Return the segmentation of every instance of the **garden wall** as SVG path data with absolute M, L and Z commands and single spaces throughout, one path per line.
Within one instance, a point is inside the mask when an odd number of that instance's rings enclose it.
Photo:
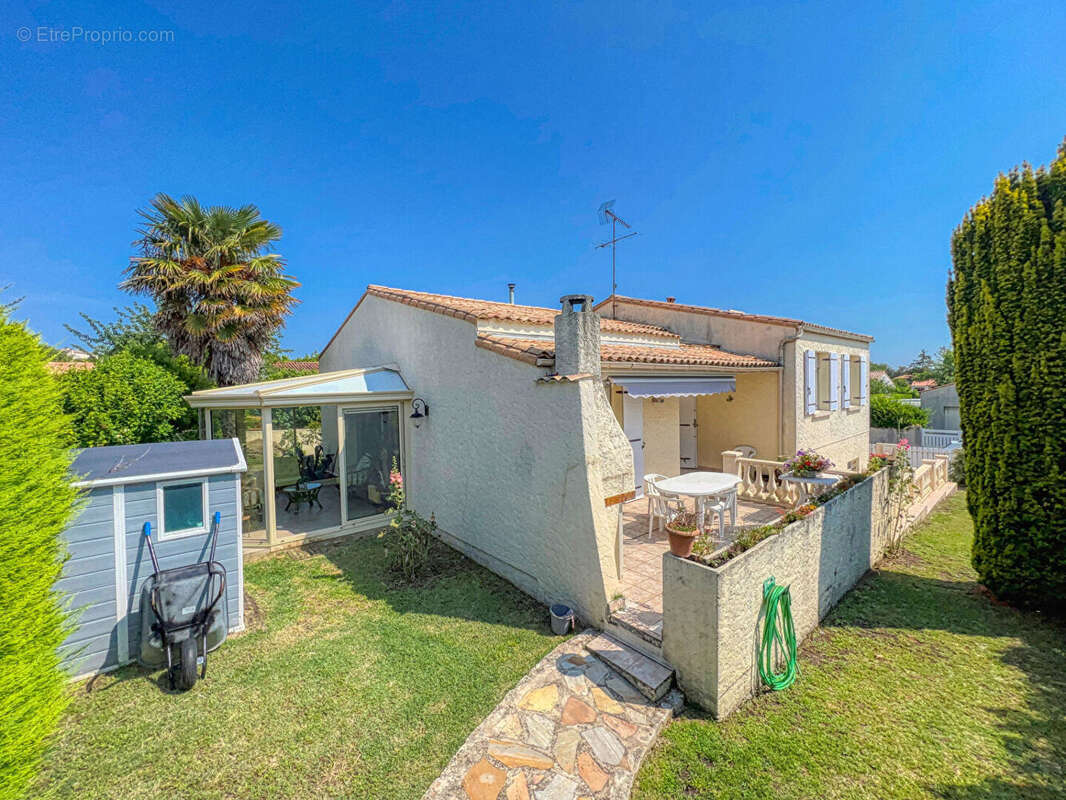
M 689 701 L 702 707 L 721 720 L 759 689 L 757 660 L 762 622 L 764 580 L 773 576 L 778 584 L 790 585 L 793 617 L 798 641 L 803 639 L 854 584 L 881 558 L 889 544 L 888 470 L 882 470 L 716 569 L 666 553 L 663 558 L 663 656 L 675 667 L 681 687 Z

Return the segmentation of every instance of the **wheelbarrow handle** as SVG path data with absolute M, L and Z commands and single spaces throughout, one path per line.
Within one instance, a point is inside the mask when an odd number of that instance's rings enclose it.
M 147 544 L 149 552 L 156 575 L 159 575 L 160 569 L 156 554 L 152 543 L 151 534 L 151 521 L 145 521 L 142 530 L 143 535 Z
M 219 533 L 221 518 L 221 512 L 217 511 L 213 513 L 213 519 L 211 535 L 212 539 L 210 554 L 208 561 L 213 563 L 215 560 L 215 552 Z

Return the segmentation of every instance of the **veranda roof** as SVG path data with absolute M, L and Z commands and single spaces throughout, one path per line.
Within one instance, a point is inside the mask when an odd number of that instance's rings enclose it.
M 412 393 L 397 368 L 385 366 L 328 372 L 194 392 L 184 398 L 194 408 L 276 407 L 406 399 L 411 397 Z

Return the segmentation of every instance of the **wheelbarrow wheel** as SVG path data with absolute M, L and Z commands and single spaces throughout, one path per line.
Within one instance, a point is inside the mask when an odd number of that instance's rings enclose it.
M 198 677 L 198 667 L 197 662 L 198 652 L 197 641 L 194 636 L 190 636 L 181 642 L 180 685 L 182 690 L 190 690 L 195 684 Z

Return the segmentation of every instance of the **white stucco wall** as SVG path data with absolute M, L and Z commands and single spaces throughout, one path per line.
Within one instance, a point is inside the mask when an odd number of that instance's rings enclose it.
M 813 449 L 832 460 L 838 469 L 849 469 L 850 462 L 856 462 L 854 468 L 860 470 L 865 468 L 869 452 L 869 389 L 867 385 L 867 405 L 861 405 L 853 398 L 849 409 L 839 408 L 835 411 L 818 410 L 813 414 L 806 414 L 804 402 L 804 354 L 808 350 L 846 354 L 853 358 L 863 355 L 869 358 L 869 346 L 863 343 L 827 335 L 806 333 L 794 343 L 786 345 L 784 375 L 786 390 L 784 416 L 785 444 L 795 443 L 786 449 L 786 456 L 799 449 Z
M 608 599 L 619 590 L 616 559 L 617 509 L 604 507 L 604 498 L 632 486 L 632 460 L 628 445 L 598 380 L 541 384 L 536 381 L 548 371 L 475 346 L 475 327 L 471 323 L 373 296 L 366 296 L 320 359 L 322 371 L 395 363 L 416 395 L 429 403 L 430 417 L 415 431 L 408 424 L 406 477 L 410 504 L 423 515 L 435 514 L 443 538 L 544 602 L 568 602 L 588 621 L 602 624 Z

